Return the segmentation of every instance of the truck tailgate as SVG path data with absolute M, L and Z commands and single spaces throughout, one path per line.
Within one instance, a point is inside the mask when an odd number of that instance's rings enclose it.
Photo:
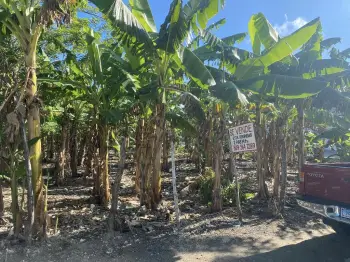
M 350 204 L 350 165 L 337 165 L 333 164 L 329 165 L 314 165 L 305 165 L 302 170 L 303 175 L 304 179 L 304 183 L 301 183 L 301 192 L 306 195 L 317 197 L 324 199 L 342 202 L 345 203 Z

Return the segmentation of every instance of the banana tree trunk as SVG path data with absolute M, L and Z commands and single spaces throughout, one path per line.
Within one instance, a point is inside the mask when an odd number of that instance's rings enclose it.
M 222 206 L 221 185 L 221 172 L 222 168 L 223 150 L 223 139 L 225 132 L 225 122 L 220 117 L 218 111 L 214 122 L 212 125 L 215 129 L 213 129 L 214 136 L 212 137 L 216 140 L 212 142 L 213 148 L 213 168 L 215 172 L 215 176 L 213 188 L 212 201 L 212 212 L 218 212 L 222 210 Z
M 103 194 L 100 196 L 102 201 L 103 206 L 107 208 L 109 203 L 110 197 L 109 175 L 109 155 L 108 148 L 109 130 L 107 125 L 101 125 L 99 128 L 99 137 L 100 141 L 99 150 L 99 170 L 100 174 L 99 175 L 101 181 L 102 179 L 102 192 L 99 193 Z
M 140 205 L 146 205 L 146 207 L 151 208 L 152 206 L 152 184 L 151 182 L 152 178 L 151 174 L 152 170 L 152 163 L 154 150 L 155 130 L 155 122 L 149 119 L 145 125 L 144 140 L 143 138 L 141 157 L 140 155 L 141 179 Z
M 100 163 L 99 156 L 100 156 L 99 152 L 99 148 L 95 148 L 94 151 L 93 158 L 93 162 L 92 166 L 93 172 L 92 171 L 93 177 L 93 194 L 98 204 L 102 204 L 102 198 L 101 200 L 102 192 L 102 183 L 100 175 L 101 174 L 100 169 Z
M 281 179 L 280 198 L 280 212 L 282 212 L 284 211 L 285 201 L 286 190 L 287 178 L 287 154 L 286 139 L 283 137 L 282 136 L 281 143 Z
M 263 168 L 264 156 L 264 136 L 262 128 L 261 113 L 260 103 L 257 103 L 256 108 L 256 138 L 258 146 L 257 151 L 257 162 L 258 184 L 258 196 L 263 199 L 267 199 L 268 197 L 268 191 L 267 186 L 265 182 L 265 173 Z
M 65 172 L 66 152 L 66 142 L 68 134 L 68 126 L 66 121 L 63 121 L 62 126 L 61 137 L 60 152 L 59 150 L 58 160 L 56 165 L 56 169 L 55 173 L 56 173 L 57 180 L 56 182 L 58 186 L 62 186 L 64 184 L 65 176 Z
M 28 111 L 27 117 L 28 129 L 28 134 L 29 140 L 41 137 L 40 114 L 40 101 L 37 97 L 37 86 L 36 63 L 36 53 L 38 40 L 42 31 L 38 29 L 34 34 L 32 41 L 29 45 L 25 51 L 25 61 L 26 67 L 28 71 L 28 78 L 27 85 L 26 100 Z M 34 196 L 35 208 L 35 219 L 41 226 L 43 219 L 43 206 L 44 202 L 43 187 L 42 166 L 41 157 L 42 159 L 41 144 L 40 138 L 35 144 L 31 146 L 30 151 L 30 155 L 32 171 L 32 176 Z
M 93 161 L 95 153 L 95 132 L 95 128 L 96 127 L 92 126 L 89 133 L 89 137 L 87 142 L 85 155 L 84 160 L 85 171 L 84 178 L 85 180 L 93 174 Z
M 71 128 L 70 137 L 70 164 L 72 175 L 72 177 L 78 177 L 77 166 L 78 166 L 77 151 L 77 123 L 74 121 L 72 124 Z
M 0 225 L 3 225 L 4 223 L 4 198 L 3 193 L 2 182 L 0 179 Z
M 298 155 L 299 153 L 298 162 L 299 172 L 301 172 L 302 167 L 304 164 L 305 141 L 304 138 L 304 127 L 305 123 L 304 118 L 304 101 L 301 101 L 297 108 L 298 110 L 298 121 L 299 125 L 298 144 Z
M 32 170 L 30 160 L 30 156 L 27 137 L 24 121 L 22 114 L 21 116 L 20 114 L 19 119 L 22 139 L 24 152 L 23 153 L 25 165 L 26 172 L 27 192 L 27 206 L 28 218 L 26 231 L 27 243 L 31 245 L 32 237 L 32 231 L 34 223 L 34 201 L 33 197 L 32 176 Z M 24 198 L 24 195 L 23 195 L 22 202 Z M 23 189 L 23 194 L 25 193 Z
M 54 157 L 54 136 L 51 132 L 50 135 L 48 137 L 48 149 L 47 156 L 49 160 L 52 160 Z
M 213 128 L 213 121 L 211 115 L 209 115 L 205 125 L 206 126 L 205 135 L 205 142 L 204 147 L 206 166 L 209 167 L 213 168 L 214 166 L 214 159 L 215 149 L 215 145 L 212 144 Z
M 11 175 L 11 207 L 13 222 L 14 232 L 15 236 L 18 236 L 20 232 L 21 223 L 20 212 L 18 201 L 18 185 L 16 173 L 16 168 L 14 165 L 16 160 L 12 159 L 11 160 L 11 167 L 10 171 Z
M 214 165 L 215 177 L 213 189 L 212 210 L 213 212 L 217 212 L 221 211 L 222 207 L 221 186 L 221 181 L 222 153 L 222 145 L 221 141 L 217 141 L 214 154 Z
M 162 163 L 162 170 L 166 172 L 170 171 L 169 170 L 169 156 L 170 142 L 169 135 L 169 131 L 165 126 L 165 129 L 163 139 L 163 146 Z
M 86 135 L 84 135 L 80 142 L 79 147 L 77 158 L 77 165 L 80 166 L 82 165 L 84 154 L 88 138 L 88 136 Z
M 144 130 L 145 123 L 144 119 L 140 118 L 138 122 L 137 128 L 136 131 L 136 144 L 135 159 L 136 163 L 135 182 L 135 190 L 137 194 L 139 194 L 141 190 L 141 185 L 140 181 L 141 177 L 141 168 L 142 170 L 141 162 L 142 150 L 143 152 L 142 146 L 143 148 Z
M 111 207 L 108 224 L 109 226 L 110 231 L 112 231 L 115 229 L 121 229 L 121 220 L 118 216 L 118 210 L 117 212 L 119 193 L 120 187 L 125 167 L 126 155 L 126 142 L 127 142 L 125 137 L 122 137 L 122 140 L 120 144 L 120 155 L 117 172 L 115 179 L 112 186 L 112 198 Z
M 271 124 L 270 133 L 271 131 L 273 145 L 272 148 L 273 148 L 272 152 L 273 162 L 272 166 L 273 168 L 273 175 L 274 179 L 273 190 L 273 196 L 276 201 L 278 201 L 279 196 L 280 176 L 280 155 L 279 134 L 279 127 L 277 121 L 273 121 Z
M 155 131 L 154 150 L 153 154 L 154 158 L 153 158 L 152 189 L 152 209 L 156 209 L 161 200 L 161 164 L 162 144 L 164 135 L 165 123 L 165 104 L 158 104 L 156 107 Z

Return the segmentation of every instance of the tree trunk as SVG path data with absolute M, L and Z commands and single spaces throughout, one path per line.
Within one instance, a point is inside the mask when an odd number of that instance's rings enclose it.
M 34 201 L 33 197 L 32 176 L 32 170 L 31 166 L 29 149 L 28 144 L 27 136 L 24 123 L 23 116 L 21 115 L 20 114 L 19 118 L 21 133 L 23 143 L 25 168 L 26 168 L 27 193 L 27 203 L 28 219 L 26 231 L 26 235 L 27 243 L 31 245 L 32 237 L 32 233 L 34 222 Z M 0 212 L 1 214 L 1 210 L 0 208 Z
M 31 42 L 25 51 L 25 61 L 26 67 L 28 71 L 28 79 L 26 89 L 27 89 L 26 96 L 26 102 L 28 110 L 27 118 L 28 128 L 28 134 L 29 140 L 41 137 L 40 112 L 40 101 L 37 97 L 37 86 L 36 63 L 36 53 L 37 45 L 41 30 L 35 32 Z M 41 140 L 39 139 L 35 144 L 31 146 L 30 151 L 30 155 L 32 170 L 32 176 L 34 196 L 35 210 L 35 220 L 42 223 L 43 211 L 44 198 L 43 191 L 43 185 L 41 155 Z
M 136 141 L 135 160 L 136 164 L 135 181 L 135 192 L 139 194 L 141 190 L 140 177 L 141 179 L 141 168 L 142 170 L 141 161 L 141 157 L 143 148 L 144 130 L 145 123 L 144 119 L 140 118 L 137 125 L 135 137 L 136 137 Z
M 216 148 L 214 156 L 214 163 L 215 177 L 213 189 L 213 193 L 212 210 L 213 212 L 217 212 L 221 211 L 222 207 L 221 186 L 221 172 L 222 152 L 222 145 L 221 141 L 217 141 Z
M 155 131 L 155 133 L 153 159 L 152 186 L 152 209 L 156 209 L 161 200 L 161 164 L 162 144 L 164 135 L 165 123 L 165 104 L 158 104 L 156 107 Z
M 287 176 L 287 154 L 286 141 L 284 137 L 282 137 L 281 142 L 281 179 L 280 198 L 280 211 L 282 212 L 284 211 L 285 201 L 286 190 Z
M 215 140 L 213 144 L 214 148 L 213 147 L 214 159 L 214 164 L 215 178 L 213 188 L 212 212 L 217 212 L 221 211 L 222 207 L 221 184 L 221 172 L 222 168 L 223 148 L 223 139 L 225 132 L 225 123 L 221 116 L 220 117 L 221 110 L 219 114 L 218 110 L 217 109 L 215 120 L 213 125 L 215 129 L 213 131 L 215 135 L 214 138 Z
M 163 138 L 163 146 L 162 163 L 162 170 L 165 172 L 169 172 L 169 152 L 170 146 L 169 131 L 165 126 L 165 130 Z
M 120 150 L 120 158 L 119 160 L 117 174 L 113 183 L 112 188 L 112 198 L 111 209 L 109 219 L 109 227 L 110 231 L 112 231 L 121 226 L 121 223 L 119 218 L 118 217 L 117 206 L 118 208 L 118 201 L 120 186 L 125 166 L 126 154 L 126 140 L 123 136 L 122 139 Z
M 178 202 L 178 197 L 176 184 L 176 179 L 175 156 L 175 148 L 174 144 L 175 132 L 172 132 L 171 143 L 171 151 L 172 169 L 172 185 L 173 189 L 174 205 L 176 217 L 176 223 L 178 228 L 180 228 L 180 212 Z
M 213 121 L 211 116 L 209 115 L 207 121 L 206 119 L 205 128 L 204 135 L 205 133 L 204 144 L 205 164 L 208 168 L 209 167 L 213 168 L 214 166 L 214 156 L 215 152 L 213 152 L 215 149 L 215 145 L 212 144 L 213 130 L 212 132 L 213 126 Z
M 298 106 L 298 121 L 299 125 L 298 144 L 298 149 L 299 153 L 298 162 L 299 172 L 301 172 L 302 167 L 304 164 L 305 143 L 304 136 L 304 124 L 305 126 L 304 119 L 304 100 L 302 100 Z
M 93 173 L 93 194 L 98 204 L 102 204 L 102 198 L 101 200 L 102 194 L 102 183 L 100 173 L 101 175 L 100 168 L 100 162 L 99 158 L 100 156 L 98 147 L 95 147 L 93 153 L 94 151 L 93 158 L 93 162 L 92 166 L 93 170 L 92 175 Z
M 65 121 L 63 121 L 62 126 L 61 137 L 60 152 L 59 150 L 58 160 L 56 164 L 55 172 L 57 180 L 56 181 L 56 182 L 58 186 L 62 186 L 64 184 L 65 176 L 65 171 L 66 151 L 66 141 L 68 134 L 68 129 L 67 122 Z
M 16 172 L 16 167 L 12 165 L 16 162 L 11 160 L 12 166 L 10 172 L 11 170 L 11 208 L 13 221 L 14 233 L 15 236 L 18 236 L 20 232 L 21 223 L 21 219 L 19 206 L 18 201 L 18 186 Z
M 82 165 L 85 149 L 87 143 L 88 137 L 87 135 L 84 135 L 80 142 L 79 147 L 77 158 L 77 165 L 80 167 Z
M 152 163 L 154 150 L 155 130 L 155 124 L 152 120 L 148 120 L 145 126 L 144 139 L 143 137 L 142 149 L 140 158 L 141 174 L 140 172 L 141 178 L 141 185 L 140 202 L 141 206 L 145 204 L 148 208 L 152 208 L 152 188 L 151 179 Z
M 84 160 L 85 172 L 84 176 L 84 180 L 87 180 L 87 178 L 92 176 L 93 174 L 93 161 L 95 153 L 96 137 L 95 126 L 92 126 L 89 132 L 89 135 L 86 147 L 86 150 Z
M 3 193 L 2 182 L 0 178 L 0 225 L 4 225 L 4 198 Z
M 235 166 L 234 168 L 233 163 L 230 159 L 228 166 L 228 173 L 227 178 L 230 183 L 233 183 L 234 179 L 234 174 L 235 174 L 234 170 Z M 232 151 L 231 148 L 232 146 L 230 144 L 230 140 L 229 142 L 230 148 L 230 152 Z M 230 158 L 231 160 L 231 157 Z
M 102 203 L 105 208 L 107 208 L 109 203 L 110 197 L 109 175 L 109 158 L 108 145 L 109 133 L 108 126 L 106 125 L 101 125 L 99 128 L 99 137 L 100 141 L 99 150 L 99 172 L 100 172 L 99 176 L 102 181 L 102 193 L 101 197 Z
M 264 142 L 262 129 L 261 112 L 260 103 L 256 103 L 256 138 L 258 147 L 257 150 L 257 164 L 258 184 L 259 189 L 258 194 L 258 196 L 263 199 L 267 199 L 268 197 L 268 191 L 267 186 L 265 182 L 265 173 L 263 169 L 264 151 Z
M 54 136 L 51 132 L 48 137 L 48 149 L 47 156 L 49 160 L 55 159 L 54 158 Z
M 280 152 L 279 137 L 280 127 L 277 122 L 279 122 L 278 120 L 271 122 L 271 126 L 270 130 L 272 137 L 272 145 L 273 169 L 274 184 L 273 185 L 273 196 L 276 201 L 278 201 L 279 196 L 280 176 Z
M 70 166 L 72 174 L 72 177 L 78 177 L 77 166 L 78 166 L 77 151 L 77 124 L 74 120 L 71 127 L 70 138 Z

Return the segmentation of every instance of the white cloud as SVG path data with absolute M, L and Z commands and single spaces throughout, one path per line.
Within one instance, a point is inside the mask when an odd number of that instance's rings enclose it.
M 274 26 L 277 32 L 278 32 L 281 37 L 286 36 L 290 34 L 303 26 L 308 22 L 301 17 L 297 17 L 295 20 L 289 21 L 287 15 L 285 15 L 286 20 L 285 21 L 283 24 L 279 25 L 278 24 Z

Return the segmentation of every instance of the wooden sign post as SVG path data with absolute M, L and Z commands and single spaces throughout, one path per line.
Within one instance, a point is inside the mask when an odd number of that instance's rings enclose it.
M 230 151 L 230 159 L 232 166 L 232 171 L 235 178 L 236 190 L 236 204 L 238 213 L 238 217 L 241 224 L 243 222 L 242 209 L 241 210 L 239 182 L 238 175 L 235 158 L 236 154 L 239 153 L 254 151 L 257 149 L 253 123 L 248 123 L 243 125 L 237 126 L 229 129 Z

